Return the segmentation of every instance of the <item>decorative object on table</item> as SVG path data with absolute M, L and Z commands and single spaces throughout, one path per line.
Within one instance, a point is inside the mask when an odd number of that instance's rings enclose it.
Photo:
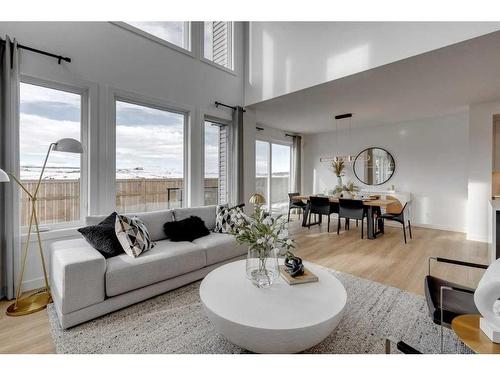
M 480 319 L 480 329 L 493 343 L 500 343 L 500 263 L 500 259 L 498 259 L 490 264 L 479 282 L 474 294 L 474 301 L 478 310 L 482 316 Z
M 285 255 L 284 265 L 287 273 L 292 277 L 296 277 L 302 275 L 304 272 L 304 266 L 301 258 L 298 257 L 294 255 L 291 251 L 287 251 Z
M 48 304 L 52 302 L 44 257 L 36 207 L 39 190 L 48 159 L 51 151 L 56 151 L 83 154 L 83 149 L 82 144 L 77 140 L 70 138 L 64 138 L 50 144 L 48 149 L 40 175 L 34 193 L 30 192 L 14 175 L 10 174 L 10 176 L 28 196 L 31 204 L 31 212 L 28 230 L 23 251 L 22 259 L 21 270 L 16 291 L 16 301 L 7 308 L 6 314 L 10 316 L 20 316 L 30 314 L 44 309 Z M 28 251 L 33 225 L 35 226 L 39 251 L 44 277 L 45 287 L 24 298 L 21 298 L 21 286 L 23 281 Z M 8 175 L 6 179 L 6 172 L 0 173 L 0 182 L 9 182 Z
M 279 274 L 277 255 L 280 250 L 284 249 L 289 250 L 294 247 L 294 241 L 290 236 L 287 229 L 288 224 L 285 216 L 274 217 L 266 213 L 262 206 L 265 202 L 261 194 L 253 194 L 250 203 L 254 204 L 254 212 L 250 217 L 242 212 L 237 212 L 233 232 L 238 243 L 248 245 L 248 251 L 246 265 L 246 274 L 255 286 L 265 288 L 271 286 Z
M 151 239 L 150 235 L 143 221 L 137 217 L 131 217 L 124 215 L 116 215 L 115 228 L 116 235 L 126 254 L 135 258 L 141 254 L 153 248 L 155 244 Z M 203 233 L 209 234 L 209 232 L 204 225 L 203 221 L 199 218 L 196 219 L 201 222 L 201 228 L 204 229 Z
M 344 175 L 343 170 L 344 172 L 345 166 L 345 161 L 342 159 L 338 160 L 334 160 L 331 165 L 337 178 L 337 186 L 342 186 L 343 184 L 342 178 Z
M 377 147 L 371 147 L 361 151 L 358 155 L 357 155 L 353 165 L 353 170 L 355 175 L 358 180 L 367 185 L 381 185 L 387 182 L 393 175 L 395 171 L 395 162 L 393 157 L 387 150 Z
M 304 267 L 304 271 L 303 274 L 293 277 L 289 274 L 287 269 L 285 265 L 280 265 L 279 267 L 282 278 L 290 285 L 296 285 L 315 282 L 319 281 L 319 280 L 318 276 L 313 273 L 306 267 Z
M 290 285 L 294 285 L 313 282 L 318 282 L 318 277 L 304 266 L 302 259 L 294 255 L 291 251 L 286 251 L 285 256 L 284 265 L 279 265 L 280 273 L 284 280 Z
M 355 195 L 360 189 L 351 181 L 350 181 L 346 184 L 341 186 L 337 186 L 335 190 L 335 191 L 341 198 L 348 199 L 352 199 Z

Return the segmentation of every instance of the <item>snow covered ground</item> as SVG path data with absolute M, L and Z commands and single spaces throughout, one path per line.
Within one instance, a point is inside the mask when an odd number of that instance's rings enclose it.
M 166 169 L 145 169 L 141 167 L 129 169 L 118 169 L 116 172 L 116 179 L 144 179 L 183 178 L 182 174 L 178 172 Z M 75 180 L 80 179 L 80 168 L 64 167 L 47 167 L 44 174 L 44 180 Z M 35 166 L 21 166 L 20 170 L 21 180 L 38 180 L 41 171 L 41 167 Z M 218 178 L 217 174 L 207 174 L 205 178 Z

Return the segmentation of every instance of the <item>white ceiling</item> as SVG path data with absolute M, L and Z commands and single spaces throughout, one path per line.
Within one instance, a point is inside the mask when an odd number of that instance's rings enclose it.
M 354 114 L 352 122 L 353 127 L 377 125 L 407 121 L 452 113 L 465 109 L 469 104 L 493 100 L 500 98 L 500 31 L 490 34 L 343 78 L 252 105 L 247 107 L 256 110 L 257 122 L 264 125 L 300 133 L 313 133 L 335 130 L 334 115 L 350 112 Z

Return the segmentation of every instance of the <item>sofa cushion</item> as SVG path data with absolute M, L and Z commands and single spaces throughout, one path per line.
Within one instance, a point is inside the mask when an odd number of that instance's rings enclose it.
M 138 257 L 140 254 L 150 250 L 155 246 L 155 242 L 152 242 L 150 235 L 143 221 L 136 216 L 132 217 L 124 215 L 116 215 L 115 228 L 116 235 L 126 254 L 133 257 Z
M 209 235 L 195 240 L 192 243 L 204 249 L 206 253 L 207 265 L 209 265 L 245 254 L 247 250 L 245 246 L 237 243 L 235 237 L 229 234 L 217 233 L 210 233 Z
M 208 206 L 187 208 L 173 209 L 173 215 L 176 221 L 182 220 L 190 217 L 191 216 L 196 216 L 201 218 L 204 222 L 208 230 L 212 231 L 215 227 L 216 205 L 211 205 L 213 206 Z
M 206 265 L 206 256 L 204 250 L 200 247 L 190 242 L 173 242 L 168 240 L 158 241 L 155 247 L 151 250 L 142 254 L 138 258 L 133 258 L 125 254 L 115 257 L 107 259 L 106 280 L 106 295 L 109 297 L 117 295 L 152 284 L 166 280 L 201 268 Z
M 123 253 L 124 251 L 115 233 L 115 220 L 117 216 L 116 212 L 114 212 L 96 225 L 92 225 L 77 229 L 91 246 L 94 248 L 106 258 L 113 257 Z
M 191 241 L 208 235 L 210 232 L 205 226 L 204 222 L 201 218 L 194 216 L 189 217 L 189 218 L 177 221 L 168 222 L 164 224 L 164 229 L 165 233 L 170 240 L 175 242 L 186 241 Z
M 132 213 L 125 214 L 130 217 L 136 216 L 143 221 L 150 235 L 152 241 L 158 241 L 166 239 L 166 236 L 163 230 L 163 225 L 167 222 L 173 221 L 173 210 L 163 210 L 159 211 L 146 212 Z M 107 216 L 98 215 L 100 216 L 86 216 L 86 225 L 94 225 L 98 223 L 103 220 Z

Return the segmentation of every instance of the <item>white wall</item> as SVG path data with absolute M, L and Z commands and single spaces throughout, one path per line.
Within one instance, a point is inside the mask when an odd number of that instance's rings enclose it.
M 457 114 L 392 125 L 353 129 L 350 138 L 347 130 L 339 131 L 339 146 L 336 150 L 337 141 L 335 132 L 306 135 L 303 139 L 303 155 L 304 159 L 303 178 L 303 189 L 305 193 L 324 193 L 336 186 L 336 177 L 327 163 L 320 163 L 320 157 L 331 157 L 338 153 L 342 155 L 351 154 L 355 155 L 365 147 L 378 146 L 386 149 L 393 155 L 396 164 L 395 173 L 389 181 L 378 189 L 389 189 L 391 185 L 395 185 L 397 191 L 411 192 L 413 201 L 412 212 L 412 224 L 429 227 L 464 232 L 466 231 L 467 205 L 467 156 L 469 131 L 468 126 L 468 111 Z M 369 188 L 354 177 L 352 170 L 348 170 L 344 183 L 352 179 L 359 187 Z
M 190 114 L 188 156 L 191 163 L 187 178 L 193 181 L 200 181 L 190 193 L 190 205 L 198 205 L 203 203 L 202 183 L 202 120 L 205 113 L 215 117 L 231 119 L 231 112 L 224 109 L 215 109 L 214 100 L 233 105 L 242 105 L 244 93 L 243 69 L 244 65 L 244 32 L 243 23 L 239 22 L 235 24 L 235 70 L 232 74 L 192 57 L 149 40 L 107 22 L 0 22 L 0 34 L 17 38 L 20 43 L 73 58 L 71 63 L 58 65 L 56 60 L 23 50 L 21 58 L 21 74 L 53 81 L 84 86 L 90 89 L 91 115 L 90 136 L 99 142 L 92 143 L 90 193 L 94 198 L 90 203 L 90 210 L 93 214 L 110 212 L 113 208 L 114 195 L 113 177 L 115 173 L 110 157 L 114 150 L 110 117 L 111 93 L 117 90 L 138 95 L 187 110 Z M 41 285 L 41 270 L 36 249 L 31 245 L 24 286 L 31 288 Z M 44 234 L 45 238 L 76 235 L 74 231 Z M 201 46 L 196 42 L 193 48 L 195 55 L 200 56 Z M 43 246 L 48 257 L 49 239 Z M 19 270 L 19 256 L 16 257 L 16 271 Z
M 490 242 L 491 240 L 492 230 L 491 223 L 491 208 L 488 202 L 492 196 L 493 145 L 493 116 L 500 114 L 500 102 L 494 102 L 474 104 L 470 106 L 469 124 L 468 173 L 468 208 L 467 239 Z
M 248 43 L 249 62 L 246 69 L 245 104 L 248 105 L 363 71 L 462 41 L 495 31 L 500 29 L 500 22 L 471 22 L 467 23 L 451 22 L 376 22 L 370 23 L 360 22 L 249 22 Z

